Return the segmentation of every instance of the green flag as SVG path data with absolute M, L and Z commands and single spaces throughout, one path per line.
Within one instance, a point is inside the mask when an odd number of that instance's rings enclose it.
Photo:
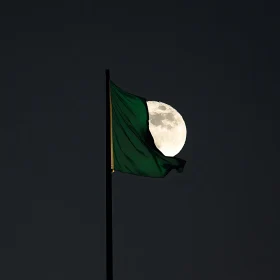
M 113 160 L 114 170 L 141 176 L 154 177 L 165 177 L 172 169 L 176 169 L 178 172 L 182 172 L 186 161 L 182 159 L 174 157 L 168 157 L 162 154 L 157 148 L 154 143 L 154 141 L 149 129 L 149 117 L 147 104 L 144 98 L 134 95 L 124 91 L 118 87 L 111 81 L 110 83 L 112 118 L 112 132 Z

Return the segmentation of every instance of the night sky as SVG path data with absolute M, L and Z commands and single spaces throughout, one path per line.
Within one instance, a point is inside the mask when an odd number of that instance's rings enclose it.
M 65 279 L 105 279 L 105 69 L 110 68 L 112 80 L 123 89 L 140 96 L 169 104 L 178 110 L 186 122 L 188 133 L 187 142 L 178 156 L 187 160 L 184 173 L 180 174 L 173 171 L 164 179 L 146 178 L 115 172 L 113 178 L 114 280 L 219 280 L 276 279 L 280 233 L 276 230 L 279 223 L 278 211 L 279 165 L 279 48 L 279 9 L 266 2 L 190 1 L 87 1 L 4 1 L 0 8 L 0 103 L 1 123 L 0 168 L 0 279 L 60 280 Z

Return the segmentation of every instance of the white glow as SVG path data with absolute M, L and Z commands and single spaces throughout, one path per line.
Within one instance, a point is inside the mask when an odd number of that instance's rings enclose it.
M 154 139 L 155 144 L 158 149 L 166 156 L 174 156 L 180 152 L 184 145 L 186 140 L 187 135 L 187 131 L 185 123 L 181 115 L 173 108 L 169 105 L 161 102 L 153 101 L 148 101 L 147 105 L 149 113 L 149 129 Z

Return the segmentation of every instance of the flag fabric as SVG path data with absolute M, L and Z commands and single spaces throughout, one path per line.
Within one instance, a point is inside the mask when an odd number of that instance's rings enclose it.
M 172 169 L 176 169 L 179 172 L 183 172 L 186 161 L 176 157 L 168 157 L 162 154 L 162 152 L 158 150 L 154 143 L 154 141 L 149 129 L 149 114 L 146 99 L 126 92 L 110 81 L 112 130 L 113 162 L 114 170 L 141 176 L 152 177 L 165 177 Z

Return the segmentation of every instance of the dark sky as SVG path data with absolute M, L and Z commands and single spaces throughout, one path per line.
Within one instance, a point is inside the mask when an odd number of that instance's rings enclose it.
M 105 279 L 105 68 L 110 68 L 113 81 L 124 89 L 140 96 L 170 104 L 181 113 L 187 124 L 188 134 L 186 145 L 178 156 L 187 160 L 184 174 L 171 173 L 164 179 L 152 179 L 117 173 L 113 177 L 114 244 L 115 280 L 197 280 L 276 279 L 279 247 L 278 215 L 279 161 L 278 145 L 279 141 L 279 26 L 278 9 L 267 2 L 225 1 L 87 1 L 2 1 L 0 9 L 0 87 L 1 97 L 0 196 L 1 200 L 0 279 L 60 280 L 65 279 Z

